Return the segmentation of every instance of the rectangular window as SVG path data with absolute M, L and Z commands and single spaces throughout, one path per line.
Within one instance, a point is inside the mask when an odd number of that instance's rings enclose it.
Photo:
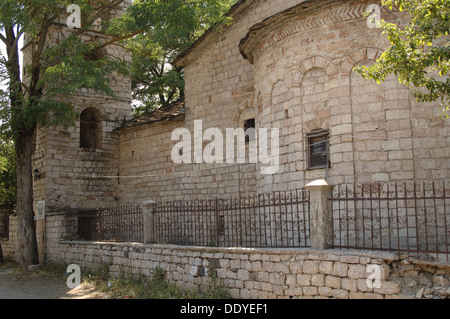
M 306 136 L 307 142 L 307 147 L 308 169 L 312 169 L 325 168 L 329 165 L 329 145 L 328 141 L 329 137 L 329 130 L 318 130 L 307 134 Z
M 251 119 L 245 120 L 244 125 L 244 130 L 246 134 L 245 138 L 245 142 L 248 143 L 255 140 L 255 119 L 253 118 Z

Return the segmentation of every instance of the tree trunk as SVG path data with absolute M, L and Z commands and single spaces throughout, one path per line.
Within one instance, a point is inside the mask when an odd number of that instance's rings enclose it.
M 17 261 L 22 269 L 27 269 L 28 266 L 39 263 L 36 236 L 34 224 L 33 201 L 33 187 L 32 164 L 33 134 L 35 129 L 20 132 L 15 144 L 16 152 L 17 191 L 17 221 L 18 225 L 17 234 L 17 244 L 16 251 Z

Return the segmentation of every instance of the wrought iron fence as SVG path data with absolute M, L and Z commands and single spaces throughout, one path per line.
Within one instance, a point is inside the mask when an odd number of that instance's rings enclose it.
M 443 183 L 424 183 L 410 182 L 408 183 L 376 184 L 356 186 L 336 186 L 332 194 L 334 238 L 334 248 L 341 248 L 376 250 L 384 250 L 402 253 L 415 258 L 442 261 L 449 261 L 450 215 L 450 188 Z
M 157 243 L 222 247 L 306 247 L 310 246 L 309 237 L 309 193 L 304 190 L 278 192 L 228 199 L 221 199 L 159 203 L 155 209 L 155 220 L 154 224 Z
M 353 186 L 339 185 L 335 187 L 330 198 L 333 217 L 333 248 L 376 250 L 382 250 L 402 253 L 416 258 L 449 262 L 450 241 L 450 187 L 444 183 L 423 183 L 409 182 L 405 183 L 376 184 Z M 188 245 L 222 247 L 277 247 L 281 248 L 310 247 L 310 200 L 308 191 L 301 189 L 295 191 L 277 192 L 227 199 L 200 200 L 159 203 L 154 207 L 152 232 L 157 243 L 162 244 Z M 68 238 L 86 240 L 124 242 L 143 242 L 144 232 L 143 212 L 140 205 L 126 205 L 101 209 L 81 211 L 67 214 L 66 221 Z
M 143 242 L 143 220 L 142 209 L 140 205 L 124 205 L 106 208 L 76 211 L 66 214 L 67 232 L 67 238 L 91 241 L 129 242 Z

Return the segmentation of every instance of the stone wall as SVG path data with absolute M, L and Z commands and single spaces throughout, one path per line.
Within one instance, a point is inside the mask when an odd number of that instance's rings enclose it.
M 33 158 L 33 170 L 38 169 L 41 177 L 34 180 L 34 202 L 45 200 L 46 208 L 49 212 L 61 211 L 65 209 L 88 208 L 111 205 L 118 201 L 117 193 L 118 182 L 116 177 L 118 173 L 118 136 L 113 134 L 113 130 L 121 125 L 126 120 L 131 118 L 131 79 L 119 77 L 113 74 L 110 85 L 115 94 L 115 98 L 91 90 L 83 89 L 67 98 L 74 108 L 75 125 L 67 128 L 61 126 L 48 128 L 38 128 L 36 134 L 35 152 Z M 88 108 L 94 108 L 98 114 L 97 125 L 97 144 L 95 148 L 82 148 L 80 141 L 80 118 L 76 116 Z M 74 30 L 66 28 L 65 21 L 52 25 L 46 45 L 51 45 L 68 36 Z M 111 45 L 104 49 L 104 54 L 125 61 L 131 62 L 131 54 L 119 46 Z M 83 34 L 83 40 L 87 42 L 100 41 L 105 43 L 109 38 L 97 30 L 89 30 Z M 132 2 L 127 0 L 115 8 L 114 14 L 121 15 Z M 29 64 L 31 58 L 29 45 L 24 46 L 24 65 Z
M 169 155 L 175 142 L 171 141 L 171 131 L 181 123 L 169 123 L 137 129 L 133 134 L 120 133 L 120 182 L 117 195 L 122 203 L 137 202 L 150 198 L 158 201 L 214 198 L 219 194 L 234 197 L 240 195 L 301 188 L 310 181 L 327 177 L 331 184 L 359 184 L 414 180 L 418 181 L 445 180 L 449 178 L 449 120 L 437 119 L 438 106 L 417 103 L 409 91 L 392 76 L 380 85 L 362 78 L 352 67 L 359 64 L 368 65 L 374 62 L 389 44 L 378 28 L 368 28 L 364 12 L 371 1 L 320 1 L 301 5 L 304 1 L 272 1 L 248 1 L 232 12 L 234 22 L 220 34 L 211 33 L 175 63 L 185 67 L 186 81 L 186 116 L 183 125 L 193 134 L 195 120 L 202 120 L 203 130 L 217 126 L 224 134 L 227 128 L 243 127 L 244 119 L 256 117 L 256 128 L 280 128 L 280 167 L 276 174 L 263 176 L 260 172 L 261 164 L 174 164 Z M 330 168 L 308 169 L 306 134 L 317 129 L 329 129 Z M 401 24 L 406 18 L 401 12 L 382 10 L 382 17 L 388 21 Z M 251 56 L 247 62 L 240 51 Z M 203 148 L 210 142 L 204 141 Z
M 418 104 L 408 89 L 400 84 L 395 77 L 390 76 L 380 85 L 362 78 L 353 68 L 359 64 L 368 65 L 374 63 L 389 44 L 378 28 L 370 29 L 363 14 L 370 1 L 341 1 L 307 13 L 302 12 L 303 8 L 299 6 L 263 22 L 246 40 L 250 48 L 240 46 L 249 53 L 254 64 L 255 96 L 261 96 L 261 109 L 257 119 L 262 127 L 282 127 L 280 144 L 281 162 L 280 176 L 262 176 L 258 183 L 258 188 L 267 191 L 286 188 L 286 181 L 302 183 L 327 176 L 331 184 L 364 183 L 416 180 L 444 180 L 448 178 L 449 161 L 448 126 L 449 120 L 437 119 L 439 105 Z M 318 129 L 329 129 L 330 157 L 330 169 L 308 169 L 307 164 L 306 134 Z M 389 22 L 400 24 L 404 22 L 405 17 L 402 13 L 383 11 L 382 18 Z
M 273 249 L 220 248 L 166 245 L 147 245 L 135 243 L 116 243 L 69 241 L 65 240 L 66 235 L 64 214 L 49 214 L 46 219 L 46 260 L 67 264 L 77 264 L 85 270 L 98 270 L 107 268 L 111 276 L 132 274 L 150 277 L 154 269 L 161 268 L 167 280 L 187 289 L 201 290 L 213 285 L 214 280 L 227 290 L 233 298 L 253 299 L 298 298 L 376 299 L 405 298 L 444 298 L 450 296 L 450 264 L 411 260 L 393 253 L 349 250 Z M 380 271 L 380 286 L 368 286 L 367 281 L 374 271 L 370 266 L 377 266 Z M 10 236 L 8 241 L 2 241 L 4 255 L 14 257 L 14 236 Z M 13 235 L 16 218 L 12 216 L 10 226 Z
M 8 237 L 2 238 L 0 236 L 0 240 L 4 257 L 8 257 L 13 259 L 15 258 L 15 254 L 17 239 L 17 219 L 16 215 L 10 215 L 6 218 L 8 218 Z
M 149 128 L 142 128 L 145 137 L 134 138 L 120 143 L 120 183 L 118 195 L 123 203 L 151 198 L 155 200 L 189 200 L 213 198 L 221 194 L 232 197 L 244 194 L 253 194 L 256 189 L 256 175 L 259 167 L 254 164 L 182 164 L 174 164 L 170 157 L 170 153 L 175 142 L 171 141 L 172 124 L 167 124 L 163 134 L 158 131 L 148 136 L 146 132 Z M 186 119 L 184 125 L 193 135 L 194 129 L 194 120 L 203 120 L 203 130 L 214 127 L 220 128 L 225 136 L 226 128 L 244 127 L 242 119 L 247 115 L 242 113 L 253 106 L 253 67 L 241 57 L 238 43 L 246 34 L 248 27 L 262 19 L 271 15 L 281 8 L 287 8 L 299 1 L 281 1 L 276 8 L 271 5 L 271 1 L 257 1 L 258 3 L 244 4 L 234 14 L 236 21 L 226 32 L 226 37 L 216 39 L 207 50 L 200 50 L 186 60 L 178 63 L 185 64 L 186 84 Z M 130 157 L 133 151 L 136 157 Z M 205 141 L 204 146 L 209 142 Z
M 0 238 L 7 238 L 9 235 L 9 216 L 13 211 L 13 209 L 12 208 L 8 206 L 4 206 L 0 205 Z
M 295 5 L 298 1 L 291 0 L 278 2 L 276 7 L 269 1 L 256 1 L 242 4 L 233 14 L 235 21 L 225 32 L 226 36 L 211 35 L 213 40 L 207 40 L 208 48 L 204 50 L 199 47 L 195 53 L 177 63 L 185 66 L 186 82 L 186 116 L 184 126 L 194 135 L 194 120 L 202 120 L 203 130 L 215 127 L 220 128 L 225 136 L 226 128 L 243 127 L 243 121 L 255 113 L 253 103 L 254 97 L 253 66 L 243 59 L 239 51 L 239 41 L 244 37 L 250 26 L 282 9 Z M 259 172 L 259 164 L 208 164 L 204 162 L 200 164 L 174 164 L 170 157 L 171 150 L 175 143 L 171 141 L 171 133 L 174 128 L 172 124 L 165 124 L 163 130 L 145 127 L 131 138 L 123 138 L 127 133 L 121 133 L 120 154 L 120 182 L 118 195 L 122 203 L 144 200 L 150 198 L 157 200 L 189 200 L 213 198 L 221 194 L 232 197 L 244 194 L 253 194 L 256 190 L 256 177 Z M 205 140 L 203 147 L 209 143 Z M 149 130 L 155 131 L 150 135 Z M 296 188 L 303 186 L 298 184 Z
M 71 242 L 60 242 L 60 253 L 51 256 L 52 260 L 69 264 L 74 263 L 89 269 L 99 269 L 106 266 L 111 276 L 118 276 L 122 274 L 129 274 L 149 276 L 156 267 L 163 269 L 167 280 L 187 289 L 202 290 L 213 285 L 213 276 L 226 289 L 233 298 L 252 299 L 296 298 L 307 299 L 311 298 L 366 299 L 413 298 L 417 295 L 426 298 L 443 298 L 450 294 L 449 281 L 450 265 L 432 265 L 416 264 L 389 253 L 374 254 L 351 251 L 328 251 L 268 249 L 208 248 L 153 245 Z M 369 265 L 379 266 L 381 270 L 381 286 L 368 287 L 367 280 L 371 273 Z
M 72 97 L 77 112 L 94 106 L 102 117 L 101 147 L 93 150 L 80 149 L 80 122 L 75 127 L 37 130 L 33 169 L 39 169 L 41 177 L 34 180 L 35 201 L 45 200 L 48 212 L 141 202 L 149 198 L 159 201 L 209 199 L 221 195 L 232 197 L 242 195 L 300 188 L 312 180 L 327 177 L 331 184 L 366 183 L 414 180 L 446 180 L 450 169 L 448 120 L 429 121 L 436 115 L 437 107 L 416 103 L 410 93 L 392 77 L 382 84 L 364 80 L 352 69 L 356 64 L 372 64 L 388 44 L 378 29 L 368 29 L 363 13 L 371 1 L 319 1 L 314 4 L 310 1 L 288 0 L 243 1 L 232 13 L 233 23 L 221 33 L 211 32 L 176 63 L 185 67 L 186 79 L 186 108 L 185 121 L 143 126 L 131 131 L 114 132 L 131 114 L 131 88 L 129 79 L 113 79 L 112 86 L 118 98 L 113 99 L 85 90 Z M 275 175 L 260 175 L 261 164 L 206 164 L 174 164 L 170 155 L 175 142 L 171 140 L 171 131 L 181 125 L 193 133 L 194 120 L 202 120 L 203 130 L 217 126 L 224 134 L 227 128 L 243 127 L 244 120 L 256 117 L 256 128 L 280 128 L 280 168 Z M 307 168 L 307 149 L 306 134 L 320 128 L 329 130 L 330 169 L 311 169 Z M 401 22 L 405 18 L 397 12 L 383 11 L 383 18 L 391 22 Z M 121 48 L 112 46 L 107 53 L 125 59 L 131 59 Z M 101 33 L 93 31 L 86 35 L 86 42 L 101 37 Z M 55 26 L 53 42 L 62 34 L 61 26 Z M 241 46 L 246 40 L 252 43 L 248 52 Z M 302 4 L 315 8 L 304 13 Z M 252 55 L 248 61 L 243 56 L 241 51 Z M 261 22 L 261 28 L 250 28 Z
M 225 194 L 229 195 L 238 194 L 253 193 L 256 186 L 256 181 L 254 177 L 254 166 L 234 164 L 227 164 L 215 165 L 203 163 L 199 164 L 174 164 L 171 155 L 172 149 L 178 141 L 171 141 L 172 130 L 185 126 L 184 120 L 167 124 L 156 124 L 143 128 L 120 132 L 120 156 L 119 193 L 121 204 L 132 203 L 141 203 L 150 198 L 156 201 L 191 200 L 213 198 Z

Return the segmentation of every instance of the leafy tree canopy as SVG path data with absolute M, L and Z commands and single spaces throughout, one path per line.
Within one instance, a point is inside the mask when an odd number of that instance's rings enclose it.
M 167 61 L 178 51 L 187 47 L 204 30 L 214 23 L 228 7 L 226 0 L 135 0 L 126 13 L 116 18 L 113 10 L 125 0 L 0 0 L 0 41 L 7 47 L 0 58 L 0 80 L 6 84 L 6 89 L 0 89 L 0 136 L 3 142 L 14 140 L 17 186 L 17 205 L 18 227 L 17 236 L 20 248 L 17 258 L 22 268 L 38 262 L 37 247 L 33 222 L 33 192 L 32 161 L 34 137 L 37 128 L 60 125 L 68 126 L 74 125 L 78 115 L 70 97 L 81 90 L 91 90 L 98 96 L 115 96 L 110 86 L 112 76 L 129 74 L 130 67 L 127 61 L 105 54 L 105 47 L 116 45 L 137 52 L 147 52 L 142 56 L 159 57 L 161 63 L 161 56 L 167 57 Z M 67 21 L 67 7 L 76 3 L 81 9 L 81 27 L 70 31 L 58 29 Z M 19 63 L 19 39 L 24 39 L 24 48 L 29 54 L 24 66 Z M 95 36 L 91 31 L 100 31 L 108 36 Z M 173 85 L 171 81 L 162 81 L 161 87 Z M 139 86 L 140 75 L 133 78 Z M 165 71 L 171 69 L 164 66 L 158 69 Z M 175 78 L 176 85 L 180 86 L 180 80 Z M 57 32 L 60 36 L 50 39 Z M 145 93 L 143 99 L 152 96 Z M 160 96 L 170 94 L 163 91 Z M 3 158 L 2 165 L 7 165 Z
M 113 7 L 124 0 L 99 0 L 95 1 L 81 0 L 6 0 L 1 4 L 0 21 L 1 41 L 13 43 L 27 32 L 27 43 L 34 43 L 36 60 L 25 68 L 27 74 L 39 74 L 39 79 L 29 77 L 30 84 L 16 76 L 10 85 L 17 88 L 16 98 L 22 100 L 23 109 L 13 117 L 7 103 L 1 103 L 0 116 L 8 127 L 25 125 L 30 126 L 35 120 L 40 125 L 72 124 L 76 115 L 71 105 L 61 102 L 62 98 L 82 88 L 89 88 L 113 96 L 109 86 L 108 76 L 118 70 L 121 75 L 130 75 L 131 71 L 135 99 L 140 101 L 141 106 L 138 111 L 149 110 L 182 97 L 184 93 L 184 76 L 182 68 L 174 68 L 170 64 L 174 57 L 187 48 L 211 26 L 228 21 L 224 14 L 236 0 L 180 0 L 162 1 L 134 0 L 126 15 L 113 19 L 105 19 Z M 39 44 L 42 39 L 42 31 L 48 31 L 49 25 L 56 21 L 65 21 L 67 6 L 73 3 L 79 5 L 83 14 L 82 28 L 51 48 L 40 48 Z M 120 44 L 133 52 L 133 62 L 131 67 L 119 61 L 107 56 L 100 59 L 94 59 L 103 48 L 112 43 Z M 97 18 L 101 18 L 102 32 L 111 36 L 111 40 L 105 43 L 95 42 L 86 43 L 81 40 L 81 35 L 91 28 Z M 6 67 L 15 57 L 3 58 L 3 63 Z M 43 96 L 33 91 L 46 91 Z M 11 28 L 9 39 L 7 32 Z M 41 96 L 37 100 L 32 96 Z M 30 95 L 30 99 L 23 98 Z
M 15 161 L 15 157 L 14 146 L 12 142 L 2 142 L 0 145 L 0 205 L 14 206 L 16 202 L 16 180 Z
M 450 66 L 450 50 L 449 43 L 450 21 L 450 1 L 446 0 L 383 0 L 382 4 L 391 10 L 395 5 L 403 12 L 407 12 L 410 16 L 409 22 L 402 28 L 392 23 L 387 23 L 382 19 L 379 26 L 387 37 L 391 45 L 382 55 L 376 63 L 370 67 L 359 66 L 356 69 L 363 77 L 373 79 L 379 83 L 385 80 L 386 76 L 394 73 L 398 80 L 412 89 L 417 100 L 421 102 L 440 102 L 444 112 L 449 109 L 450 80 L 448 75 Z
M 173 66 L 170 63 L 176 56 L 186 49 L 208 29 L 214 25 L 221 25 L 231 20 L 224 15 L 237 0 L 184 0 L 162 1 L 139 1 L 134 3 L 132 13 L 140 21 L 146 21 L 151 27 L 147 31 L 136 37 L 128 44 L 133 53 L 132 74 L 133 96 L 138 103 L 135 107 L 135 115 L 139 115 L 145 112 L 153 110 L 160 106 L 184 97 L 184 73 L 182 68 Z M 161 20 L 157 12 L 168 12 L 168 16 Z

